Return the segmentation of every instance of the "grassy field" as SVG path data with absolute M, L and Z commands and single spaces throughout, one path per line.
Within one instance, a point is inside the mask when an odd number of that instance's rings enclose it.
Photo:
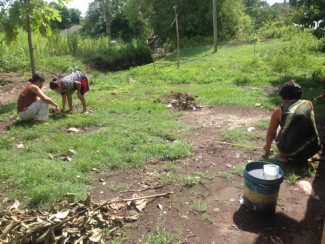
M 88 107 L 95 112 L 81 116 L 76 112 L 67 116 L 50 116 L 49 125 L 37 125 L 31 122 L 19 122 L 0 136 L 0 177 L 2 198 L 19 199 L 28 207 L 43 207 L 62 197 L 67 191 L 77 194 L 76 199 L 84 198 L 91 189 L 93 181 L 92 175 L 94 168 L 110 173 L 112 169 L 135 170 L 143 166 L 151 159 L 166 159 L 171 165 L 179 159 L 191 155 L 193 148 L 182 139 L 193 129 L 181 125 L 177 120 L 183 113 L 168 108 L 165 104 L 155 103 L 156 99 L 173 91 L 189 94 L 202 104 L 221 105 L 227 104 L 254 107 L 256 103 L 260 103 L 263 109 L 272 109 L 281 103 L 276 93 L 268 93 L 263 89 L 270 89 L 292 79 L 297 80 L 303 87 L 303 99 L 312 99 L 323 92 L 321 79 L 324 74 L 324 54 L 315 51 L 315 44 L 307 37 L 283 41 L 277 40 L 261 42 L 256 47 L 256 58 L 254 58 L 254 46 L 249 43 L 224 43 L 219 46 L 217 53 L 213 53 L 213 46 L 204 46 L 182 49 L 180 68 L 176 68 L 176 55 L 172 54 L 152 64 L 114 73 L 101 73 L 85 67 L 80 59 L 70 55 L 60 56 L 42 56 L 37 63 L 39 69 L 46 77 L 49 82 L 52 75 L 80 69 L 89 76 L 93 83 L 90 87 L 90 92 L 85 95 Z M 5 121 L 16 119 L 16 102 L 0 107 L 0 120 Z M 314 101 L 318 116 L 324 117 L 324 101 Z M 45 91 L 46 94 L 61 104 L 61 97 L 52 91 Z M 83 133 L 74 134 L 66 132 L 70 127 L 83 128 Z M 61 159 L 62 155 L 69 155 L 73 159 L 69 162 Z M 74 96 L 74 103 L 81 110 L 80 101 Z M 229 136 L 236 137 L 236 133 L 225 133 L 225 138 Z M 268 121 L 263 121 L 259 126 L 266 128 Z M 28 74 L 20 68 L 20 73 Z M 13 59 L 7 62 L 19 62 Z M 23 148 L 16 147 L 23 143 Z M 74 150 L 76 154 L 72 153 L 70 149 Z

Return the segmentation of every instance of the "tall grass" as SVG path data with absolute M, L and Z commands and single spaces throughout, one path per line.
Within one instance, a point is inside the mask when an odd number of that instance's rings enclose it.
M 42 67 L 46 63 L 50 65 L 46 65 L 47 71 L 58 72 L 64 72 L 67 70 L 67 66 L 59 67 L 62 65 L 57 65 L 58 59 L 57 57 L 72 56 L 77 60 L 85 60 L 90 55 L 99 54 L 108 49 L 109 48 L 119 49 L 125 44 L 121 43 L 115 44 L 110 46 L 108 37 L 101 37 L 96 39 L 83 37 L 77 33 L 72 35 L 64 36 L 59 32 L 54 31 L 50 37 L 46 38 L 37 33 L 33 33 L 33 43 L 35 60 L 36 60 L 37 67 Z M 21 30 L 19 39 L 8 46 L 3 42 L 0 43 L 0 55 L 1 59 L 0 64 L 0 71 L 13 72 L 24 72 L 30 70 L 30 60 L 27 39 L 27 34 Z M 3 39 L 3 33 L 0 33 L 0 39 Z M 70 61 L 69 67 L 75 61 Z

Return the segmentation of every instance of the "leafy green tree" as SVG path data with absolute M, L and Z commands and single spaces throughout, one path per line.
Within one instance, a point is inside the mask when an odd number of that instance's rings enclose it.
M 217 8 L 219 9 L 218 16 L 218 35 L 220 40 L 230 40 L 235 38 L 239 35 L 242 30 L 248 32 L 251 27 L 251 18 L 245 14 L 245 7 L 241 1 L 233 0 L 225 0 L 219 3 L 221 5 Z
M 142 0 L 128 0 L 127 4 L 123 5 L 122 13 L 128 21 L 129 26 L 132 31 L 133 32 L 128 34 L 133 36 L 128 36 L 129 39 L 136 38 L 142 40 L 146 40 L 147 37 L 153 34 L 152 29 L 150 25 L 148 16 L 145 13 L 146 11 L 150 11 L 150 6 L 146 6 L 148 7 L 144 10 L 143 7 L 141 3 Z
M 58 10 L 61 17 L 61 21 L 57 20 L 52 20 L 51 23 L 51 28 L 54 29 L 67 29 L 74 25 L 76 25 L 80 24 L 81 15 L 81 11 L 77 9 L 71 8 L 68 9 L 66 6 L 62 5 L 59 4 L 55 2 L 51 2 L 49 5 L 55 9 Z
M 270 21 L 273 19 L 272 11 L 271 8 L 267 2 L 262 0 L 244 0 L 245 8 L 245 13 L 251 17 L 254 21 L 256 28 L 260 27 L 263 23 Z
M 81 11 L 78 9 L 73 8 L 69 8 L 69 12 L 71 23 L 71 25 L 79 25 L 81 21 Z
M 71 20 L 69 11 L 67 7 L 56 3 L 57 2 L 51 2 L 49 5 L 53 8 L 59 11 L 60 17 L 61 15 L 61 20 L 52 20 L 51 23 L 51 28 L 54 29 L 67 29 L 71 27 Z
M 1 0 L 0 3 L 1 8 L 0 15 L 0 24 L 3 29 L 5 33 L 4 41 L 9 45 L 13 41 L 18 40 L 19 30 L 21 28 L 28 33 L 28 40 L 32 73 L 35 74 L 36 72 L 33 48 L 32 37 L 32 30 L 36 31 L 40 33 L 44 36 L 51 35 L 50 20 L 61 20 L 59 13 L 59 11 L 50 6 L 46 1 L 42 0 Z M 62 5 L 70 0 L 58 0 L 58 1 Z
M 111 32 L 111 23 L 113 18 L 120 14 L 123 6 L 128 1 L 124 0 L 94 0 L 94 2 L 90 3 L 85 19 L 83 31 L 86 33 L 93 35 L 105 33 L 106 35 L 110 36 Z M 99 30 L 98 27 L 104 24 L 105 28 L 103 33 L 100 28 Z
M 111 37 L 119 39 L 120 38 L 125 41 L 131 41 L 133 36 L 133 30 L 130 28 L 128 19 L 126 19 L 124 15 L 122 13 L 115 16 L 111 23 Z
M 100 6 L 99 2 L 94 2 L 90 3 L 84 19 L 82 31 L 84 33 L 93 36 L 97 36 L 105 33 L 105 22 L 101 7 Z
M 324 36 L 325 34 L 324 27 L 325 29 L 325 1 L 323 0 L 290 0 L 289 3 L 293 6 L 299 9 L 303 10 L 301 15 L 300 18 L 299 24 L 301 24 L 305 26 L 306 27 L 312 27 L 317 29 L 316 33 L 318 37 Z
M 141 4 L 141 11 L 146 18 L 148 18 L 150 24 L 155 34 L 157 34 L 162 41 L 171 40 L 175 40 L 175 30 L 170 28 L 171 25 L 175 18 L 173 10 L 173 6 L 177 6 L 177 11 L 179 18 L 179 32 L 181 38 L 186 37 L 190 38 L 197 36 L 212 36 L 213 32 L 212 5 L 212 1 L 182 0 L 142 0 L 137 3 Z M 223 40 L 227 40 L 235 37 L 239 29 L 240 23 L 245 15 L 244 10 L 244 6 L 241 0 L 217 0 L 217 6 L 218 12 L 217 16 L 218 30 L 218 39 Z

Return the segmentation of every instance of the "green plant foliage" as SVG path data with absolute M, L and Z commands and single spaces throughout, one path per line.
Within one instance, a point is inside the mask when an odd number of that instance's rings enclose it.
M 175 18 L 175 13 L 173 7 L 177 5 L 177 12 L 179 29 L 179 33 L 181 37 L 191 38 L 197 36 L 210 36 L 213 34 L 212 11 L 212 1 L 192 1 L 177 0 L 168 2 L 144 0 L 145 1 L 138 1 L 138 4 L 146 17 L 148 15 L 149 22 L 155 34 L 164 42 L 170 42 L 175 44 L 174 40 L 176 39 L 175 23 L 172 27 L 172 32 L 170 27 Z M 217 1 L 217 8 L 218 36 L 219 40 L 229 40 L 235 37 L 242 30 L 250 30 L 250 17 L 244 14 L 244 6 L 241 1 L 233 0 L 229 0 L 225 1 Z
M 316 37 L 321 37 L 325 35 L 324 29 L 323 31 L 325 25 L 324 21 L 325 15 L 324 8 L 325 10 L 325 3 L 324 1 L 314 0 L 292 0 L 294 1 L 289 1 L 290 4 L 295 7 L 303 10 L 301 13 L 299 24 L 301 24 L 308 28 L 308 27 L 313 26 L 311 27 L 317 27 L 317 31 L 314 33 L 318 36 Z M 317 22 L 320 25 L 316 26 L 315 26 Z
M 181 238 L 181 234 L 179 233 L 178 233 L 167 231 L 165 227 L 164 228 L 164 223 L 160 218 L 154 227 L 153 231 L 146 236 L 144 240 L 141 240 L 137 243 L 142 244 L 163 244 L 161 243 L 168 244 L 179 244 L 183 243 Z
M 59 12 L 55 9 L 49 6 L 47 2 L 42 0 L 24 1 L 17 0 L 12 2 L 10 1 L 4 1 L 10 3 L 10 4 L 8 10 L 4 7 L 0 13 L 2 16 L 6 16 L 1 23 L 1 25 L 6 34 L 5 39 L 6 43 L 9 44 L 13 41 L 17 40 L 19 32 L 19 27 L 22 27 L 27 32 L 27 16 L 31 16 L 31 27 L 40 33 L 45 36 L 51 34 L 51 28 L 49 28 L 50 20 L 56 20 L 60 21 L 61 19 Z M 65 2 L 65 0 L 59 0 L 60 3 Z
M 208 208 L 208 204 L 204 202 L 200 201 L 196 199 L 195 199 L 191 205 L 190 208 L 192 212 L 197 213 L 204 213 L 206 212 Z
M 292 173 L 288 175 L 287 179 L 289 184 L 295 184 L 297 181 L 297 177 L 295 173 Z
M 113 71 L 124 70 L 136 66 L 147 64 L 152 62 L 153 60 L 151 56 L 150 48 L 146 45 L 142 43 L 138 42 L 132 42 L 118 49 L 114 48 L 109 48 L 104 50 L 100 53 L 89 55 L 86 60 L 86 63 L 95 68 L 102 71 Z

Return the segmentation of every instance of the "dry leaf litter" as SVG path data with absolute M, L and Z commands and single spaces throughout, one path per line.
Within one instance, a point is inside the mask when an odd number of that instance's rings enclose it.
M 19 203 L 16 199 L 14 204 L 0 213 L 0 243 L 6 244 L 19 243 L 40 243 L 49 244 L 55 243 L 59 244 L 78 243 L 105 243 L 114 236 L 119 235 L 119 226 L 126 222 L 137 221 L 139 214 L 145 207 L 148 199 L 151 198 L 166 196 L 174 193 L 163 193 L 163 194 L 141 197 L 134 195 L 132 199 L 122 199 L 118 197 L 100 204 L 92 202 L 90 194 L 85 200 L 69 203 L 64 199 L 57 201 L 51 206 L 49 211 L 45 212 L 34 210 L 19 210 Z M 68 198 L 74 197 L 74 193 L 68 193 L 63 197 Z

